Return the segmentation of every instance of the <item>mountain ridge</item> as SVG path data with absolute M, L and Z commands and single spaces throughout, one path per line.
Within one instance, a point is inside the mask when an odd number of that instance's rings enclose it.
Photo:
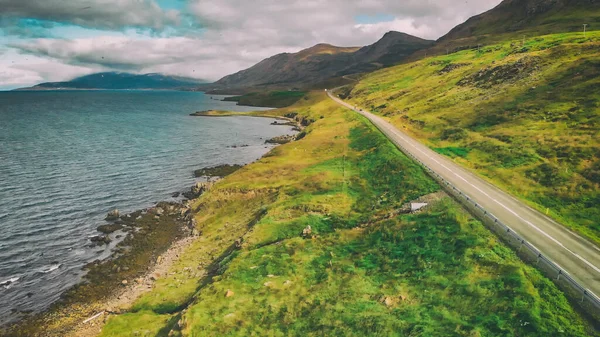
M 80 89 L 89 90 L 102 89 L 106 90 L 157 89 L 173 89 L 194 88 L 203 83 L 201 80 L 182 77 L 165 75 L 158 73 L 139 74 L 134 74 L 123 72 L 101 72 L 78 77 L 68 81 L 56 82 L 44 82 L 31 87 L 15 89 L 17 91 L 61 90 L 67 90 Z
M 263 60 L 253 66 L 222 78 L 214 84 L 220 87 L 235 88 L 283 84 L 296 85 L 308 85 L 322 82 L 331 78 L 367 71 L 371 71 L 398 63 L 416 51 L 430 46 L 435 42 L 423 39 L 403 33 L 390 31 L 374 44 L 362 47 L 339 47 L 324 43 L 318 44 L 295 53 L 281 53 Z

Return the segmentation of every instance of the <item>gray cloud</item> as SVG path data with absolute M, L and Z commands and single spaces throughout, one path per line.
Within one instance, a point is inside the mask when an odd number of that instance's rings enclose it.
M 64 63 L 81 67 L 99 67 L 124 71 L 139 72 L 164 72 L 184 76 L 213 79 L 218 78 L 228 71 L 241 68 L 281 51 L 281 47 L 277 46 L 262 48 L 252 48 L 239 53 L 233 51 L 227 42 L 186 37 L 137 39 L 126 37 L 105 36 L 103 37 L 70 40 L 60 39 L 41 39 L 9 44 L 8 47 L 18 51 L 23 54 L 55 60 L 59 60 Z
M 451 0 L 352 0 L 288 0 L 284 1 L 266 0 L 222 0 L 218 1 L 192 0 L 177 18 L 194 18 L 183 22 L 171 37 L 150 36 L 142 34 L 121 34 L 117 36 L 99 36 L 68 40 L 54 38 L 32 39 L 11 43 L 12 50 L 26 54 L 73 66 L 80 72 L 81 68 L 94 69 L 112 69 L 136 72 L 157 72 L 215 80 L 223 76 L 250 66 L 265 58 L 281 52 L 294 52 L 321 42 L 344 46 L 360 46 L 373 43 L 389 30 L 395 30 L 430 39 L 438 38 L 469 17 L 489 9 L 498 4 L 502 0 L 480 0 L 470 3 Z M 95 4 L 93 15 L 77 18 L 70 17 L 69 22 L 86 22 L 87 25 L 106 28 L 123 26 L 160 26 L 177 17 L 169 17 L 151 0 L 85 0 L 86 4 Z M 393 18 L 385 22 L 357 23 L 356 17 L 379 17 L 383 15 Z M 16 13 L 20 9 L 15 3 L 28 1 L 0 0 L 0 7 L 5 3 L 12 3 L 12 12 Z M 51 12 L 56 21 L 60 21 L 59 14 L 67 11 L 67 5 L 62 5 L 61 10 Z M 37 5 L 36 10 L 42 15 L 47 5 Z M 201 21 L 204 28 L 198 29 L 194 24 Z M 53 2 L 58 4 L 59 0 L 43 0 L 49 3 Z M 107 3 L 115 4 L 113 9 L 109 9 Z M 78 3 L 78 8 L 87 7 Z M 44 74 L 45 79 L 51 75 Z
M 80 0 L 76 1 L 66 0 L 0 0 L 0 18 L 6 19 L 23 18 L 72 24 L 90 28 L 109 29 L 121 29 L 125 27 L 138 27 L 154 29 L 161 29 L 170 24 L 178 23 L 178 11 L 166 11 L 160 8 L 154 0 Z

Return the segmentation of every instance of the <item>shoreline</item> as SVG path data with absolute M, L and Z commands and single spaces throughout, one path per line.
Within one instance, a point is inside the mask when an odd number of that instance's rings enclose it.
M 104 302 L 104 309 L 82 321 L 74 326 L 71 331 L 66 334 L 65 337 L 94 337 L 100 334 L 103 326 L 111 315 L 123 313 L 143 294 L 152 290 L 154 283 L 161 275 L 165 275 L 170 268 L 177 260 L 179 256 L 197 237 L 192 236 L 188 236 L 173 242 L 169 248 L 160 257 L 160 261 L 157 261 L 153 266 L 149 266 L 149 270 L 143 277 L 138 279 L 135 283 L 128 285 L 125 289 L 116 292 Z
M 145 281 L 149 276 L 148 271 L 161 266 L 163 256 L 180 242 L 194 238 L 193 223 L 188 199 L 178 203 L 172 202 L 159 202 L 154 206 L 120 216 L 114 221 L 109 221 L 98 227 L 117 225 L 123 228 L 107 233 L 98 230 L 98 235 L 89 238 L 91 247 L 104 245 L 120 236 L 124 238 L 113 248 L 109 257 L 103 260 L 95 260 L 85 265 L 82 269 L 85 273 L 79 282 L 61 294 L 60 298 L 44 310 L 31 316 L 25 317 L 1 327 L 0 336 L 65 336 L 80 322 L 99 311 L 111 311 L 106 305 L 117 299 L 123 298 L 129 288 L 138 285 L 146 285 Z M 202 193 L 208 189 L 202 187 Z
M 106 244 L 116 238 L 126 236 L 113 249 L 109 257 L 103 260 L 96 260 L 85 265 L 82 269 L 85 273 L 79 282 L 64 292 L 59 299 L 41 312 L 21 318 L 0 327 L 0 336 L 96 336 L 110 315 L 121 313 L 128 308 L 143 294 L 152 290 L 156 281 L 161 278 L 178 258 L 180 253 L 201 235 L 197 229 L 191 205 L 217 182 L 226 175 L 222 169 L 226 164 L 215 167 L 205 168 L 196 171 L 214 169 L 208 174 L 206 183 L 198 182 L 189 189 L 177 193 L 188 197 L 178 202 L 158 202 L 152 207 L 139 210 L 117 217 L 99 226 L 97 235 L 89 238 L 92 247 Z M 116 225 L 120 226 L 115 230 L 105 233 L 100 228 Z M 238 113 L 237 115 L 288 120 L 271 116 L 259 116 Z M 147 242 L 147 237 L 160 236 L 159 242 Z

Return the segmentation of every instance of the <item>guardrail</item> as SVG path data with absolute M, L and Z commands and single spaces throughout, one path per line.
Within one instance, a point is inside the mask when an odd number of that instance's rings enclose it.
M 600 298 L 591 291 L 582 286 L 574 279 L 569 274 L 569 273 L 544 255 L 536 248 L 522 237 L 509 226 L 503 223 L 491 213 L 486 210 L 458 188 L 438 174 L 412 154 L 400 144 L 394 141 L 390 138 L 395 145 L 405 154 L 418 163 L 427 171 L 429 175 L 441 184 L 447 192 L 460 202 L 475 216 L 481 220 L 502 240 L 514 249 L 521 259 L 532 264 L 539 270 L 548 277 L 572 300 L 578 303 L 584 311 L 600 322 Z M 383 133 L 387 135 L 386 130 L 380 127 L 369 119 L 373 125 Z

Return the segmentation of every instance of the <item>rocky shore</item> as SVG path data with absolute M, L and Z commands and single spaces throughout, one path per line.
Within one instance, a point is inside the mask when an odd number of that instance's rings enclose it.
M 218 166 L 205 168 L 194 171 L 194 174 L 196 178 L 203 177 L 223 177 L 233 173 L 243 167 L 240 165 L 232 165 L 226 164 L 224 165 L 220 165 Z
M 179 202 L 160 202 L 151 207 L 124 214 L 115 209 L 108 212 L 105 218 L 106 223 L 97 226 L 98 234 L 89 237 L 90 247 L 108 245 L 118 241 L 109 259 L 91 261 L 84 268 L 86 274 L 79 283 L 64 293 L 59 300 L 44 312 L 27 317 L 12 325 L 0 328 L 0 336 L 22 337 L 45 336 L 75 336 L 79 337 L 96 336 L 103 325 L 104 320 L 109 314 L 121 313 L 132 305 L 141 294 L 152 289 L 155 283 L 169 268 L 186 246 L 203 234 L 198 230 L 194 215 L 197 210 L 192 210 L 190 205 L 222 178 L 242 168 L 242 165 L 222 165 L 214 167 L 207 167 L 194 171 L 195 177 L 205 177 L 207 181 L 197 183 L 187 190 L 175 192 L 170 197 L 184 199 Z M 264 143 L 275 144 L 283 144 L 304 137 L 302 132 L 296 135 L 287 135 L 268 140 Z M 273 123 L 273 125 L 295 125 L 298 132 L 309 124 L 292 116 L 286 116 L 285 123 Z M 224 116 L 225 112 L 203 111 L 191 115 L 200 116 Z
M 106 223 L 97 227 L 98 234 L 90 237 L 90 247 L 106 245 L 114 241 L 118 241 L 111 256 L 104 260 L 95 260 L 83 267 L 86 273 L 81 282 L 64 293 L 59 300 L 44 312 L 24 319 L 0 331 L 0 336 L 62 336 L 95 336 L 97 332 L 93 329 L 102 321 L 101 317 L 110 313 L 117 313 L 130 306 L 141 293 L 152 289 L 154 282 L 160 278 L 183 249 L 200 234 L 190 206 L 192 201 L 206 192 L 223 176 L 232 173 L 231 167 L 242 167 L 238 165 L 227 165 L 231 168 L 222 171 L 211 168 L 200 169 L 211 173 L 210 177 L 218 177 L 205 182 L 198 182 L 186 191 L 177 192 L 177 196 L 182 195 L 185 199 L 179 202 L 160 202 L 151 207 L 124 214 L 117 210 L 110 211 L 105 218 Z M 92 321 L 97 323 L 83 325 Z

